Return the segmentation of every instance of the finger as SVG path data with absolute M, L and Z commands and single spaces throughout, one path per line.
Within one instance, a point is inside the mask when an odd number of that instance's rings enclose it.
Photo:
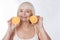
M 39 20 L 43 20 L 43 17 L 37 16 Z
M 12 17 L 11 19 L 7 21 L 9 26 L 13 25 L 12 24 Z
M 38 17 L 38 23 L 42 23 L 43 21 L 43 17 Z
M 43 21 L 43 17 L 40 17 L 41 21 Z

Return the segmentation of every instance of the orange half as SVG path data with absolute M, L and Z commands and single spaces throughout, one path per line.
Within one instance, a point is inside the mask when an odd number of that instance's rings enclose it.
M 20 20 L 20 18 L 18 17 L 13 17 L 12 19 L 12 23 L 15 25 L 19 24 Z
M 36 16 L 31 16 L 30 19 L 30 21 L 32 24 L 37 22 L 38 20 Z

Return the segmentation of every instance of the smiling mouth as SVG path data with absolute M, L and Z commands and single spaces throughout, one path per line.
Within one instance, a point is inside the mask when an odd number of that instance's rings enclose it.
M 20 16 L 23 18 L 28 18 L 25 16 Z

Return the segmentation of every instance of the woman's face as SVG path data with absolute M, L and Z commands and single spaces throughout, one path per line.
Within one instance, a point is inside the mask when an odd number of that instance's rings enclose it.
M 29 20 L 29 17 L 33 15 L 32 12 L 32 10 L 28 8 L 22 6 L 18 11 L 18 15 L 21 19 L 21 20 L 25 21 Z

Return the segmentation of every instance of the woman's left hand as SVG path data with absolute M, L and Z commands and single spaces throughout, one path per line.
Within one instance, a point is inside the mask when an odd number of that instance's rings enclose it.
M 37 16 L 38 20 L 39 21 L 35 24 L 33 25 L 38 28 L 38 29 L 43 28 L 43 17 Z
M 39 40 L 51 40 L 51 39 L 47 33 L 44 29 L 43 24 L 43 17 L 37 16 L 38 20 L 39 21 L 35 24 L 33 25 L 37 28 L 37 32 Z

